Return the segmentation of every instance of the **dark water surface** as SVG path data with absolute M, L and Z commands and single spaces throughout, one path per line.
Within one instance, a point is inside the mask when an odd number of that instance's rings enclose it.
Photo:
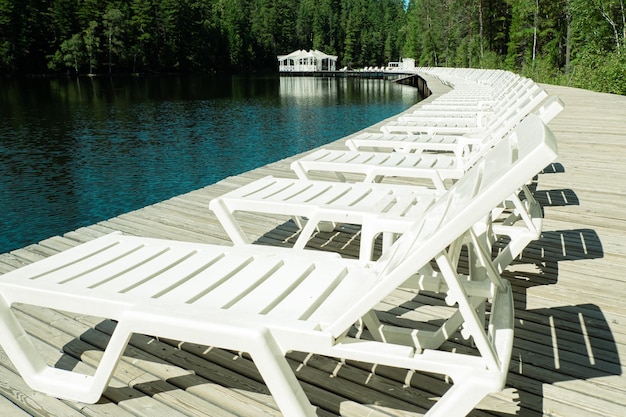
M 216 182 L 228 176 L 240 173 L 330 142 L 405 110 L 419 100 L 416 89 L 382 80 L 286 77 L 186 77 L 65 79 L 59 80 L 0 80 L 0 254 L 14 249 L 125 213 Z

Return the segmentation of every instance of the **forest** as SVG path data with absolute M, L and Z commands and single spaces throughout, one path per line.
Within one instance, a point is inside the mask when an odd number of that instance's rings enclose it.
M 530 77 L 539 82 L 548 82 L 622 94 L 626 94 L 626 11 L 622 0 L 76 0 L 0 0 L 0 75 L 70 75 L 193 72 L 256 72 L 277 70 L 276 56 L 298 49 L 316 49 L 339 57 L 339 65 L 351 68 L 382 65 L 405 58 L 414 58 L 418 66 L 444 66 L 507 69 Z

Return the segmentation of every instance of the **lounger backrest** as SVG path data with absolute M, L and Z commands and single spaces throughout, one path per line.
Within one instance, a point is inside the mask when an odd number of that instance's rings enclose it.
M 544 89 L 535 84 L 526 88 L 523 93 L 519 94 L 515 100 L 505 103 L 491 117 L 490 123 L 496 123 L 502 129 L 507 132 L 515 126 L 528 114 L 546 98 L 547 94 Z
M 483 160 L 472 168 L 434 204 L 383 255 L 376 265 L 378 276 L 377 280 L 364 295 L 357 300 L 341 317 L 328 326 L 328 330 L 338 332 L 363 315 L 379 300 L 399 286 L 407 279 L 438 255 L 501 202 L 523 185 L 555 159 L 557 155 L 556 142 L 553 135 L 537 115 L 529 115 L 515 130 L 488 152 Z
M 514 107 L 508 110 L 506 115 L 496 122 L 498 124 L 491 130 L 491 134 L 481 143 L 480 148 L 475 150 L 469 154 L 469 157 L 466 162 L 466 166 L 471 166 L 481 159 L 485 153 L 497 143 L 535 108 L 544 100 L 547 95 L 544 89 L 538 88 L 528 95 Z M 544 116 L 540 118 L 545 124 L 562 109 L 562 103 L 556 98 L 554 98 L 544 104 L 541 108 L 537 110 L 536 114 Z
M 521 97 L 527 92 L 538 87 L 536 83 L 532 79 L 521 77 L 511 85 L 508 89 L 508 91 L 504 90 L 506 91 L 502 94 L 502 97 L 498 98 L 499 102 L 504 106 L 516 101 Z

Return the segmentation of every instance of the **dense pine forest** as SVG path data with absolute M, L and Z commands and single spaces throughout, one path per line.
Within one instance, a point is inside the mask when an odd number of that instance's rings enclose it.
M 604 91 L 626 94 L 626 0 L 281 0 L 0 0 L 0 73 L 9 75 L 36 74 L 108 74 L 183 72 L 249 72 L 277 70 L 276 55 L 288 53 L 296 49 L 316 49 L 339 56 L 339 65 L 349 67 L 380 66 L 403 57 L 414 58 L 419 66 L 444 66 L 510 69 L 541 82 L 551 82 Z

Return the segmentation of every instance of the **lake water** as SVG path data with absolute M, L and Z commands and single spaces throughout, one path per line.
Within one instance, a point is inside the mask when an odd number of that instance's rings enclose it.
M 331 142 L 400 112 L 419 101 L 416 89 L 383 80 L 348 78 L 281 77 L 273 76 L 173 77 L 0 80 L 0 254 L 5 252 L 158 202 L 216 182 L 222 179 Z

